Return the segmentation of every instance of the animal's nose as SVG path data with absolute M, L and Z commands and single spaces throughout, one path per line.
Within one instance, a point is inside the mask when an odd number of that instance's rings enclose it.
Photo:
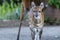
M 38 16 L 38 12 L 36 12 L 36 18 Z
M 36 17 L 38 16 L 37 14 Z

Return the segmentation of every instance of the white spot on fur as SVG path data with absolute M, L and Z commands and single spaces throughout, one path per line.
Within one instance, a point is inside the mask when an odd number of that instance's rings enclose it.
M 35 39 L 33 40 L 39 40 L 39 32 L 41 32 L 37 29 L 35 27 Z M 38 32 L 36 31 L 38 30 Z

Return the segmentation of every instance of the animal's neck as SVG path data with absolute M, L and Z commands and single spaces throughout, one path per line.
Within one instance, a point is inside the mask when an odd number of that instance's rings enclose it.
M 33 20 L 35 24 L 39 24 L 40 23 L 40 19 L 37 18 L 37 20 L 34 16 Z

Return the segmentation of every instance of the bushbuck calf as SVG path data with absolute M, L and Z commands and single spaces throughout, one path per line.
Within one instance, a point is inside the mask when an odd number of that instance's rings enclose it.
M 41 38 L 42 33 L 43 29 L 44 21 L 44 15 L 42 10 L 44 7 L 43 3 L 42 2 L 40 6 L 36 6 L 34 2 L 32 2 L 32 6 L 29 11 L 28 13 L 29 23 L 30 31 L 31 29 L 32 40 L 40 40 Z

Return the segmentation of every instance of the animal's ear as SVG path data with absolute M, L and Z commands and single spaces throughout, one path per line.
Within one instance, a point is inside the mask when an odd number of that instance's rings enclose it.
M 44 4 L 45 3 L 41 2 L 40 6 L 43 10 L 44 6 Z
M 36 6 L 34 2 L 31 2 L 31 8 Z

